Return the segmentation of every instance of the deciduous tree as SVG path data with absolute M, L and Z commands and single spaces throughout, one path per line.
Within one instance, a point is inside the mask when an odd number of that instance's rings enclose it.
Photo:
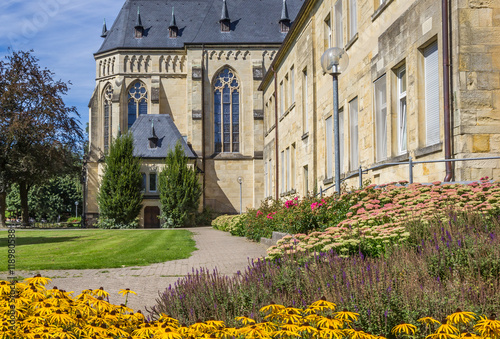
M 0 61 L 0 215 L 4 216 L 5 210 L 4 198 L 8 185 L 14 182 L 19 184 L 20 194 L 23 213 L 23 223 L 27 225 L 29 221 L 28 200 L 28 192 L 34 184 L 44 182 L 55 176 L 78 171 L 79 164 L 75 156 L 82 144 L 82 131 L 77 121 L 78 113 L 75 107 L 67 107 L 63 100 L 63 96 L 67 94 L 69 83 L 53 79 L 54 73 L 47 69 L 42 69 L 38 64 L 38 60 L 31 52 L 17 51 L 11 51 L 4 61 Z

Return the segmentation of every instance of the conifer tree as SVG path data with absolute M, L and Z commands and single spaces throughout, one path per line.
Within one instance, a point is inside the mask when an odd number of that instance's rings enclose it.
M 100 213 L 99 227 L 108 228 L 130 228 L 137 227 L 136 219 L 141 211 L 143 198 L 142 189 L 142 176 L 140 170 L 140 159 L 133 156 L 133 136 L 130 133 L 117 137 L 112 143 L 105 161 L 104 173 L 98 195 L 98 201 Z
M 163 227 L 181 227 L 185 225 L 191 215 L 196 212 L 199 205 L 200 198 L 202 193 L 200 184 L 198 180 L 196 170 L 193 168 L 188 167 L 188 159 L 185 155 L 180 143 L 178 142 L 174 150 L 170 150 L 165 161 L 166 166 L 161 172 L 159 176 L 159 184 L 161 208 L 161 219 L 164 220 Z

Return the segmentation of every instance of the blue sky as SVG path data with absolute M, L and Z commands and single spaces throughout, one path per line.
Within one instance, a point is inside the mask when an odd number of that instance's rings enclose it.
M 65 101 L 68 106 L 76 106 L 80 115 L 80 119 L 83 130 L 88 120 L 88 104 L 95 85 L 95 62 L 92 54 L 99 49 L 102 42 L 101 33 L 103 20 L 105 17 L 109 30 L 125 0 L 0 0 L 0 21 L 4 30 L 0 37 L 0 55 L 2 59 L 9 53 L 8 48 L 16 50 L 34 50 L 34 55 L 40 60 L 39 65 L 43 68 L 47 68 L 55 73 L 54 79 L 60 79 L 66 82 L 71 81 L 72 85 Z

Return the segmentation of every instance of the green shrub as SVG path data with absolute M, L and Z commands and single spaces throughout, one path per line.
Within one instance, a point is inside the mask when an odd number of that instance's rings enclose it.
M 133 156 L 133 136 L 129 133 L 116 138 L 111 144 L 108 154 L 105 159 L 104 172 L 98 195 L 98 201 L 100 216 L 103 219 L 97 224 L 107 229 L 110 224 L 123 225 L 133 225 L 142 208 L 143 193 L 141 192 L 142 188 L 142 176 L 140 170 L 140 159 Z
M 165 221 L 161 226 L 166 228 L 181 227 L 185 226 L 190 218 L 194 216 L 198 208 L 202 192 L 201 188 L 195 168 L 188 167 L 188 160 L 180 143 L 178 141 L 174 150 L 170 150 L 165 161 L 166 166 L 161 172 L 159 176 L 159 185 L 161 208 L 161 219 Z
M 117 222 L 113 219 L 101 218 L 100 217 L 96 225 L 98 228 L 105 229 L 135 229 L 139 227 L 139 223 L 138 219 L 128 223 L 123 223 Z

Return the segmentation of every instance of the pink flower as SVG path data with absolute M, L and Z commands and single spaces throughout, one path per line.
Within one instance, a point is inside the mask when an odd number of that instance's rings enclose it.
M 259 209 L 256 215 L 257 217 L 261 215 L 263 215 L 263 211 L 262 213 Z

